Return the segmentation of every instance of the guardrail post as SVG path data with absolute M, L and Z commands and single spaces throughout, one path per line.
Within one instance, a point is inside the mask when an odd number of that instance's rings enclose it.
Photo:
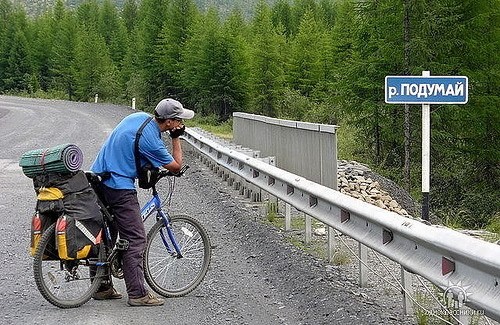
M 250 183 L 247 183 L 245 187 L 245 194 L 244 192 L 245 197 L 251 200 L 253 193 L 252 187 Z
M 242 178 L 240 184 L 239 190 L 238 191 L 239 195 L 244 196 L 245 196 L 247 192 L 246 183 L 247 181 L 246 180 Z
M 359 286 L 361 287 L 365 287 L 367 286 L 368 272 L 367 262 L 368 256 L 368 248 L 364 245 L 359 242 L 358 244 L 359 260 Z
M 255 188 L 254 192 L 252 194 L 252 201 L 255 202 L 261 202 L 262 200 L 262 192 L 259 188 Z
M 285 203 L 285 231 L 290 231 L 291 229 L 291 206 L 289 203 Z
M 270 207 L 272 207 L 273 211 L 273 212 L 278 213 L 279 209 L 279 202 L 278 197 L 274 196 L 269 193 L 268 194 L 268 202 Z M 272 156 L 268 163 L 272 166 L 276 166 L 276 161 Z M 286 224 L 286 215 L 285 217 L 285 222 Z M 286 229 L 286 225 L 285 224 L 285 229 Z
M 403 299 L 403 310 L 406 315 L 413 315 L 413 304 L 411 298 L 413 295 L 413 288 L 412 284 L 413 280 L 413 277 L 411 273 L 405 270 L 405 269 L 402 265 L 401 268 L 401 283 L 403 290 L 402 289 Z
M 311 242 L 312 236 L 312 219 L 310 215 L 305 214 L 305 243 L 309 244 Z
M 333 258 L 335 253 L 336 240 L 335 238 L 336 232 L 334 228 L 329 226 L 328 229 L 328 260 L 330 263 L 333 262 Z
M 241 183 L 241 179 L 239 175 L 235 174 L 234 177 L 233 183 L 232 186 L 234 190 L 239 190 L 240 185 Z

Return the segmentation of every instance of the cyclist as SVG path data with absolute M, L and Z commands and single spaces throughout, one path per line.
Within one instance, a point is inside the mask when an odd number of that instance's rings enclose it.
M 129 249 L 123 252 L 123 273 L 130 306 L 154 306 L 163 305 L 164 301 L 146 289 L 143 267 L 143 254 L 146 242 L 146 233 L 140 214 L 140 208 L 134 183 L 137 176 L 137 172 L 134 151 L 134 143 L 137 131 L 150 115 L 144 112 L 137 112 L 125 117 L 115 128 L 104 143 L 90 169 L 96 173 L 110 173 L 110 177 L 104 181 L 100 189 L 100 194 L 115 216 L 115 225 L 121 239 L 129 240 Z M 183 134 L 185 129 L 182 120 L 194 118 L 194 111 L 184 108 L 180 102 L 170 98 L 160 100 L 155 109 L 154 117 L 144 128 L 139 141 L 139 149 L 142 163 L 148 162 L 155 167 L 163 167 L 173 172 L 177 172 L 181 169 L 183 161 L 183 155 L 179 136 Z M 105 279 L 93 297 L 97 300 L 112 299 L 119 299 L 123 296 L 115 290 L 110 277 Z M 172 144 L 172 153 L 169 152 L 161 138 L 161 132 L 169 131 Z

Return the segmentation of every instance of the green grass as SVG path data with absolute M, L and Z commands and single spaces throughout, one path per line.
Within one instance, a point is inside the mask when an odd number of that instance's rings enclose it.
M 343 249 L 337 249 L 333 255 L 332 264 L 337 265 L 346 265 L 351 263 L 351 254 L 347 251 Z
M 500 239 L 500 215 L 496 215 L 495 217 L 491 219 L 486 229 L 487 230 L 497 235 L 498 239 Z
M 272 224 L 274 224 L 275 223 L 278 216 L 277 209 L 277 203 L 268 201 L 267 203 L 266 216 L 268 221 Z
M 327 239 L 323 237 L 317 238 L 314 235 L 310 243 L 305 243 L 305 236 L 303 231 L 305 228 L 305 217 L 301 216 L 296 216 L 291 219 L 291 232 L 284 234 L 287 241 L 297 248 L 306 252 L 311 255 L 324 260 L 328 260 Z M 265 222 L 273 227 L 280 229 L 285 229 L 285 218 L 276 211 L 276 206 L 268 202 Z M 351 258 L 350 253 L 342 249 L 338 248 L 335 252 L 332 260 L 332 264 L 337 265 L 345 265 L 351 263 Z
M 223 139 L 229 140 L 233 138 L 232 127 L 232 119 L 222 122 L 218 121 L 217 117 L 214 115 L 207 116 L 195 115 L 194 119 L 185 121 L 186 126 L 191 127 L 198 127 L 211 133 L 214 135 Z

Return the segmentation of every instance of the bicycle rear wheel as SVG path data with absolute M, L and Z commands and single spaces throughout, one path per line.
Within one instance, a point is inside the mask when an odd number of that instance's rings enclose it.
M 165 297 L 178 297 L 183 296 L 191 292 L 199 285 L 206 275 L 210 263 L 211 255 L 211 243 L 207 232 L 201 224 L 195 219 L 189 216 L 183 215 L 171 216 L 170 224 L 173 235 L 181 250 L 182 257 L 178 257 L 174 250 L 166 228 L 162 220 L 159 220 L 151 229 L 148 234 L 147 244 L 144 256 L 144 263 L 145 279 L 154 291 Z M 172 251 L 168 251 L 164 242 L 164 238 Z
M 33 265 L 35 281 L 39 291 L 46 300 L 57 307 L 64 308 L 72 308 L 81 306 L 88 301 L 97 290 L 100 284 L 105 271 L 105 266 L 96 266 L 95 274 L 91 279 L 90 272 L 89 260 L 80 260 L 68 261 L 58 260 L 55 235 L 55 223 L 46 230 L 41 238 L 34 255 L 34 260 Z M 100 261 L 104 260 L 104 248 L 100 244 L 98 256 Z

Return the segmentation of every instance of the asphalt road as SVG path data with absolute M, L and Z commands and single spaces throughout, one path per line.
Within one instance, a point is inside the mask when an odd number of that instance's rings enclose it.
M 333 267 L 300 251 L 284 241 L 280 234 L 259 221 L 258 209 L 238 197 L 235 192 L 225 186 L 191 154 L 186 153 L 185 161 L 192 166 L 185 177 L 178 179 L 172 210 L 194 216 L 205 225 L 215 246 L 210 269 L 204 282 L 192 293 L 186 297 L 170 299 L 161 307 L 135 308 L 126 306 L 126 299 L 111 301 L 90 301 L 80 308 L 63 310 L 49 304 L 37 291 L 32 274 L 32 260 L 28 252 L 30 223 L 35 204 L 35 195 L 30 179 L 24 176 L 18 164 L 20 156 L 28 150 L 46 148 L 64 143 L 74 143 L 82 149 L 85 159 L 83 169 L 88 168 L 107 135 L 123 117 L 133 112 L 130 108 L 112 105 L 29 99 L 0 96 L 0 239 L 0 324 L 253 324 L 410 324 L 409 319 L 401 315 L 401 307 L 393 303 L 400 298 L 377 300 L 376 294 L 368 289 L 361 294 L 354 283 L 352 275 L 347 276 L 341 268 Z M 126 292 L 122 280 L 116 280 L 116 285 L 121 292 Z M 140 200 L 145 200 L 148 191 L 140 190 Z

